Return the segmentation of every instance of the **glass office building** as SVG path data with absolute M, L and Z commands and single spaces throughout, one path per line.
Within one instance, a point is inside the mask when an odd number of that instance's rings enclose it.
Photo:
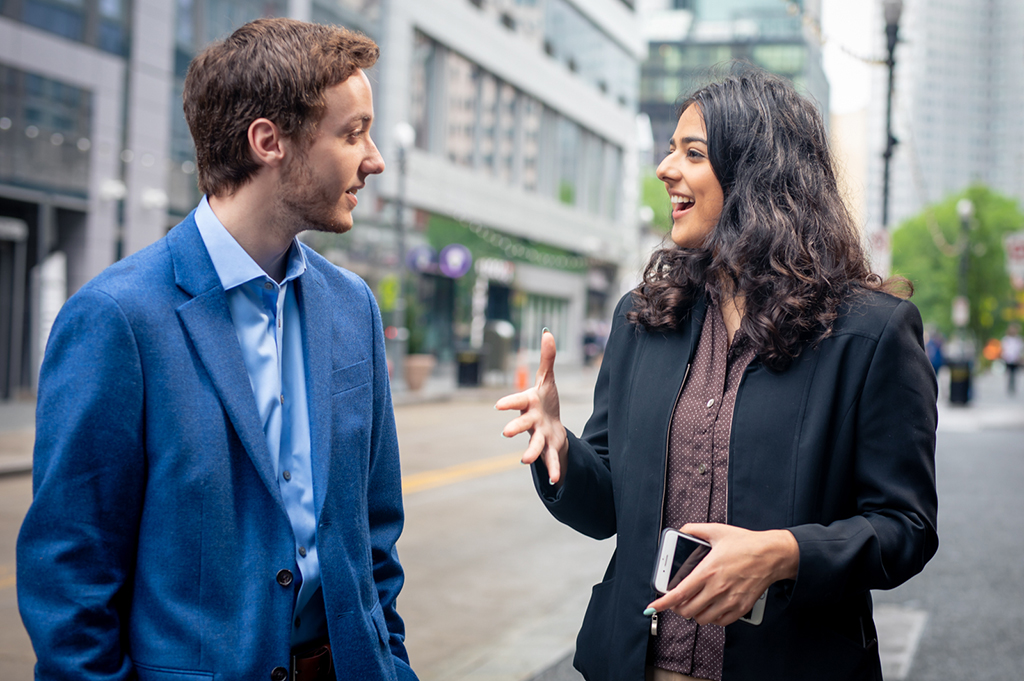
M 679 105 L 684 97 L 706 82 L 733 60 L 748 62 L 791 80 L 799 90 L 816 101 L 827 122 L 829 90 L 822 66 L 819 34 L 820 0 L 645 0 L 641 7 L 645 15 L 649 52 L 642 68 L 640 109 L 650 117 L 655 144 L 651 163 L 656 163 L 675 127 Z
M 483 314 L 486 321 L 512 321 L 523 338 L 532 333 L 525 325 L 556 319 L 567 358 L 579 357 L 585 317 L 604 314 L 607 301 L 618 297 L 617 279 L 636 251 L 635 129 L 643 42 L 632 0 L 127 0 L 0 0 L 0 399 L 31 390 L 49 324 L 63 300 L 109 264 L 158 240 L 198 202 L 194 149 L 181 109 L 182 84 L 189 62 L 202 47 L 255 17 L 281 16 L 342 25 L 362 31 L 382 45 L 381 59 L 370 73 L 376 106 L 375 139 L 389 167 L 360 194 L 355 229 L 341 240 L 307 239 L 336 262 L 364 276 L 385 304 L 388 280 L 399 268 L 395 204 L 400 197 L 405 206 L 406 250 L 429 249 L 434 254 L 411 267 L 410 296 L 428 328 L 426 349 L 448 357 Z M 452 242 L 462 244 L 480 265 L 458 280 L 438 273 L 437 253 Z M 400 182 L 393 131 L 406 121 L 418 131 Z

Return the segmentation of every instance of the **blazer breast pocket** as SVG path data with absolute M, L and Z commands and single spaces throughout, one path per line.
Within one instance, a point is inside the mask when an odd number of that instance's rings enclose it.
M 370 366 L 367 360 L 362 361 L 337 369 L 332 372 L 331 394 L 334 395 L 347 391 L 369 382 L 370 378 Z

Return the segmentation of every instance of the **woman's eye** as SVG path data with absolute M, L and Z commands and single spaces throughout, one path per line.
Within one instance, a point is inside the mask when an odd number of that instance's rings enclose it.
M 703 159 L 704 155 L 699 151 L 695 149 L 688 149 L 687 154 L 688 158 L 695 159 Z

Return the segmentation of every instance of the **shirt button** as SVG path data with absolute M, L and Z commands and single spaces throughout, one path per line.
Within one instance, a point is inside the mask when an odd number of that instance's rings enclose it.
M 282 476 L 285 481 L 290 481 L 291 477 L 291 475 L 290 471 L 286 470 L 282 472 Z
M 302 557 L 306 557 L 307 553 L 307 551 L 305 547 L 300 546 L 298 550 L 299 555 Z
M 278 584 L 284 587 L 289 587 L 292 583 L 294 578 L 292 572 L 286 569 L 283 569 L 278 572 L 276 576 L 276 580 Z
M 268 291 L 273 289 L 273 284 L 270 282 L 265 282 L 264 287 Z
M 698 469 L 700 475 L 704 475 L 705 474 L 707 470 L 705 464 L 700 464 L 699 468 Z
M 297 617 L 296 616 L 294 624 L 295 628 L 300 628 L 301 626 L 301 618 Z
M 283 394 L 281 394 L 280 397 L 280 402 L 283 406 L 285 399 L 285 398 Z
M 280 667 L 276 667 L 272 670 L 270 675 L 271 681 L 285 681 L 288 675 L 287 668 L 278 666 Z
M 709 408 L 712 407 L 715 401 L 714 399 L 710 399 L 707 403 L 707 407 Z

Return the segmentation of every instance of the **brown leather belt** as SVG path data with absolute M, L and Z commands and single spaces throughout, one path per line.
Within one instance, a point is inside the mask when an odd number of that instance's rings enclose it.
M 330 643 L 324 643 L 313 648 L 306 653 L 294 654 L 292 658 L 292 681 L 333 681 L 334 677 L 333 673 L 334 669 Z

